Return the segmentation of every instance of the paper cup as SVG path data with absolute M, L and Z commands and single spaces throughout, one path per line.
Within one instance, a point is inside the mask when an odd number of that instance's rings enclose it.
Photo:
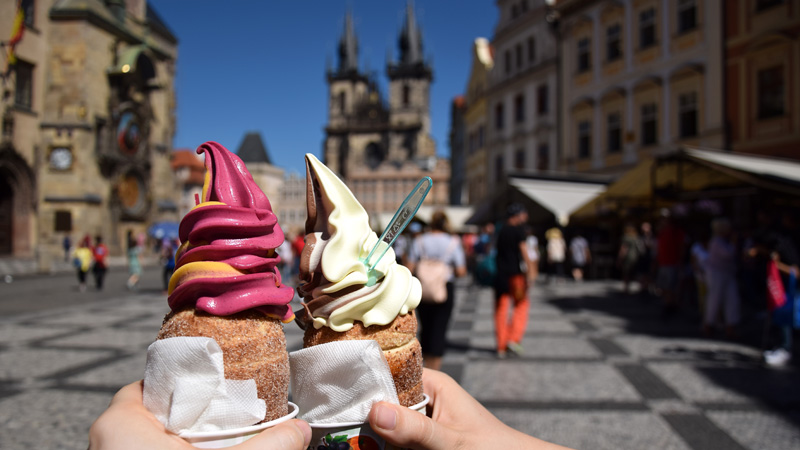
M 289 420 L 295 417 L 298 413 L 299 409 L 297 405 L 288 401 L 289 409 L 289 414 L 274 420 L 256 425 L 225 430 L 204 432 L 194 432 L 182 433 L 179 436 L 190 443 L 195 447 L 200 448 L 223 448 L 232 446 L 243 442 L 253 437 L 262 431 Z
M 331 450 L 338 450 L 341 448 L 367 450 L 387 450 L 397 448 L 386 442 L 371 429 L 369 423 L 351 422 L 343 423 L 329 423 L 331 424 L 313 423 L 310 424 L 312 431 L 311 445 L 307 448 L 311 450 L 316 450 L 321 446 Z M 424 414 L 425 414 L 425 408 L 429 401 L 429 396 L 425 393 L 423 401 L 409 408 Z M 350 445 L 342 445 L 339 447 L 341 443 L 346 443 Z

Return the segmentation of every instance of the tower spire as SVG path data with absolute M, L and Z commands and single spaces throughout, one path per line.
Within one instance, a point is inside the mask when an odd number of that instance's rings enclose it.
M 422 38 L 421 31 L 416 22 L 413 5 L 413 1 L 409 0 L 407 3 L 405 22 L 399 38 L 400 60 L 400 64 L 412 65 L 423 62 L 422 43 Z
M 344 31 L 339 43 L 339 72 L 358 71 L 358 44 L 354 29 L 352 15 L 351 11 L 348 9 L 345 19 Z

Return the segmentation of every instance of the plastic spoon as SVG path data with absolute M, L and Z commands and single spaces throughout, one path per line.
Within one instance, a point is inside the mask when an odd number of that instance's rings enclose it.
M 374 272 L 374 269 L 396 239 L 411 221 L 421 206 L 432 186 L 432 179 L 428 176 L 420 180 L 412 191 L 408 195 L 383 232 L 380 238 L 363 262 L 367 269 L 368 279 L 367 286 L 373 286 L 377 281 L 377 277 Z M 372 258 L 376 251 L 380 247 L 384 248 L 372 263 Z

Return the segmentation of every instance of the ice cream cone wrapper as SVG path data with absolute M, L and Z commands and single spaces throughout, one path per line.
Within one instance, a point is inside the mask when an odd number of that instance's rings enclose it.
M 206 448 L 206 449 L 230 447 L 241 443 L 255 436 L 261 432 L 293 418 L 298 414 L 299 408 L 293 403 L 289 401 L 289 414 L 275 420 L 252 426 L 238 428 L 218 431 L 200 432 L 189 432 L 180 434 L 179 436 L 197 448 Z

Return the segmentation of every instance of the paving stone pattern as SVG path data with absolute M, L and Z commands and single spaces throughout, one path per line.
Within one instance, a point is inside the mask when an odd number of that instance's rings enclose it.
M 535 287 L 522 356 L 499 360 L 494 356 L 493 301 L 491 290 L 459 285 L 443 368 L 505 423 L 526 433 L 570 447 L 582 449 L 800 449 L 800 371 L 794 365 L 780 370 L 762 368 L 757 347 L 749 343 L 735 343 L 697 338 L 697 324 L 681 316 L 668 323 L 659 319 L 657 303 L 619 295 L 617 285 L 608 281 Z M 95 303 L 0 318 L 0 449 L 86 449 L 88 428 L 120 387 L 143 376 L 146 349 L 156 335 L 168 306 L 162 294 L 123 294 Z M 285 328 L 290 352 L 301 347 L 301 330 L 290 324 Z

